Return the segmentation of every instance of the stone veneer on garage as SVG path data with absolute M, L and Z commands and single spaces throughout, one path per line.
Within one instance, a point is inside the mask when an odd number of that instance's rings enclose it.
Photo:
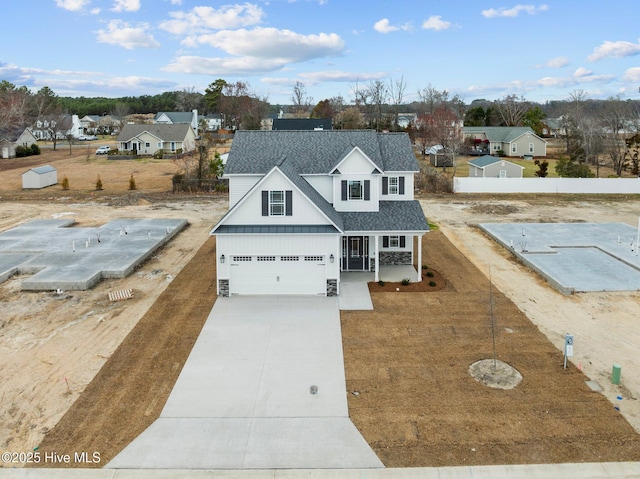
M 335 279 L 327 279 L 326 284 L 326 294 L 328 297 L 337 296 L 337 280 Z
M 227 279 L 222 279 L 220 280 L 219 281 L 219 296 L 224 297 L 229 297 L 229 280 Z

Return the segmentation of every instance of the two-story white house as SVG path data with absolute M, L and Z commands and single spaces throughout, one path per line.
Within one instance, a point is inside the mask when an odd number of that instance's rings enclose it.
M 415 264 L 417 268 L 415 280 L 421 281 L 422 237 L 430 228 L 418 201 L 414 200 L 414 176 L 419 168 L 406 133 L 379 133 L 369 130 L 325 130 L 318 131 L 236 131 L 223 176 L 229 179 L 229 210 L 210 233 L 216 236 L 217 287 L 219 296 L 238 294 L 314 294 L 331 296 L 339 294 L 341 273 L 347 271 L 372 271 L 377 282 L 381 266 L 394 264 Z

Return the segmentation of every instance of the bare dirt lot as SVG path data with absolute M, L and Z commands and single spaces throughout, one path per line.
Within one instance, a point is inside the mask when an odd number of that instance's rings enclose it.
M 639 293 L 592 293 L 565 297 L 556 292 L 473 226 L 486 221 L 621 221 L 636 225 L 640 204 L 639 198 L 515 197 L 504 198 L 447 196 L 422 199 L 427 218 L 441 227 L 424 239 L 424 260 L 447 284 L 429 292 L 373 292 L 374 311 L 342 313 L 343 335 L 350 415 L 386 466 L 411 466 L 640 460 L 640 414 Z M 90 291 L 74 292 L 59 299 L 48 293 L 21 293 L 17 277 L 0 285 L 3 314 L 0 320 L 0 395 L 3 407 L 0 449 L 9 451 L 54 450 L 58 452 L 100 451 L 100 468 L 158 415 L 215 296 L 213 262 L 206 266 L 215 246 L 206 233 L 227 208 L 226 197 L 179 197 L 171 194 L 172 163 L 117 162 L 101 164 L 101 160 L 89 160 L 83 176 L 70 181 L 72 192 L 64 192 L 57 186 L 30 193 L 10 184 L 24 169 L 0 170 L 0 231 L 30 219 L 66 215 L 85 225 L 102 223 L 117 217 L 164 217 L 189 219 L 190 227 L 127 278 L 104 281 Z M 489 314 L 489 265 L 493 282 L 497 356 L 523 374 L 522 383 L 512 390 L 494 390 L 472 379 L 467 369 L 474 361 L 493 357 Z M 562 344 L 567 331 L 576 335 L 575 355 L 567 371 L 562 368 Z M 107 300 L 108 291 L 133 288 L 134 299 L 113 303 Z M 622 364 L 622 386 L 610 384 L 611 364 Z M 104 193 L 91 191 L 97 166 L 106 180 Z M 86 157 L 60 159 L 59 166 L 69 162 L 70 171 L 81 168 Z M 127 192 L 129 169 L 135 167 L 139 190 Z M 595 379 L 604 390 L 602 394 L 590 391 L 584 380 Z M 74 183 L 88 185 L 73 192 Z

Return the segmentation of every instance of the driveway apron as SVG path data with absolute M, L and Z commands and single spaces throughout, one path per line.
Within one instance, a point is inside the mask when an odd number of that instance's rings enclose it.
M 312 296 L 244 296 L 227 298 L 218 298 L 159 418 L 107 465 L 111 468 L 232 469 L 313 468 L 378 468 L 383 466 L 348 417 L 338 299 Z

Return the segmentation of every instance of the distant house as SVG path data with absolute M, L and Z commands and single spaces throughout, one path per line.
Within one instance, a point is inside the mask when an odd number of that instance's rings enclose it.
M 274 118 L 271 129 L 275 131 L 282 130 L 308 131 L 321 130 L 333 130 L 332 118 Z
M 530 127 L 463 127 L 463 133 L 465 140 L 472 141 L 479 141 L 484 143 L 489 142 L 489 154 L 496 154 L 501 151 L 507 156 L 514 157 L 523 157 L 527 156 L 546 157 L 546 141 L 535 134 Z
M 86 115 L 79 119 L 84 134 L 96 134 L 98 130 L 98 121 L 102 118 L 98 115 Z
M 63 140 L 70 136 L 76 138 L 83 134 L 82 125 L 78 116 L 79 115 L 69 115 L 67 114 L 49 118 L 40 119 L 36 121 L 31 129 L 35 137 L 39 140 L 52 140 L 52 133 L 54 131 L 58 140 Z
M 38 189 L 57 184 L 57 169 L 49 165 L 43 166 L 31 169 L 22 174 L 22 184 L 23 189 Z
M 16 147 L 21 146 L 29 147 L 33 144 L 37 143 L 37 139 L 31 130 L 31 129 L 23 127 L 16 127 L 12 128 L 6 127 L 8 128 L 0 128 L 0 158 L 12 158 L 16 157 Z
M 399 113 L 398 115 L 398 119 L 397 123 L 400 128 L 406 128 L 410 125 L 415 124 L 416 122 L 417 115 L 414 113 Z
M 186 124 L 191 126 L 197 137 L 198 133 L 198 110 L 196 108 L 190 112 L 160 112 L 156 114 L 153 120 L 153 124 L 165 124 L 169 125 Z
M 553 119 L 549 118 L 542 120 L 542 137 L 552 137 L 556 138 L 566 135 L 565 120 L 561 117 Z
M 179 150 L 186 153 L 195 149 L 196 134 L 190 124 L 156 124 L 150 125 L 128 124 L 124 126 L 117 138 L 118 149 L 123 153 L 129 153 L 147 155 L 152 155 L 161 150 L 167 153 L 175 153 Z
M 503 159 L 488 155 L 485 155 L 469 161 L 469 177 L 488 178 L 522 178 L 524 167 L 521 166 Z
M 200 117 L 199 122 L 204 121 L 207 125 L 206 127 L 208 131 L 217 131 L 223 128 L 223 118 L 221 114 L 208 114 L 208 115 Z

